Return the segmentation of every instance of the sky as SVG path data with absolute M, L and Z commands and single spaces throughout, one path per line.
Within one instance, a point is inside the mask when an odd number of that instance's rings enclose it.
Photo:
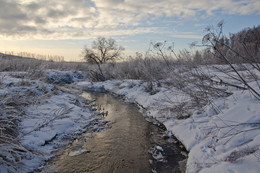
M 163 41 L 174 42 L 175 52 L 185 48 L 189 49 L 189 44 L 195 41 L 201 42 L 202 37 L 205 33 L 204 29 L 209 26 L 216 26 L 219 21 L 224 20 L 224 34 L 235 33 L 240 31 L 246 28 L 260 25 L 260 0 L 0 0 L 0 52 L 10 51 L 17 52 L 27 52 L 48 55 L 54 55 L 63 56 L 66 61 L 78 61 L 82 60 L 81 54 L 82 50 L 85 46 L 91 47 L 92 41 L 99 36 L 116 39 L 117 44 L 125 47 L 124 56 L 132 55 L 136 52 L 144 53 L 148 49 L 151 42 Z

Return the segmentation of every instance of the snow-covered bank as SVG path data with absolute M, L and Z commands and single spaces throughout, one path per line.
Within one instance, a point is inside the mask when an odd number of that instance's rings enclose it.
M 79 73 L 67 72 L 50 72 L 46 73 L 42 80 L 29 78 L 29 74 L 20 72 L 18 73 L 0 73 L 0 98 L 1 114 L 0 121 L 1 125 L 0 130 L 0 173 L 13 172 L 31 172 L 41 169 L 45 162 L 54 156 L 56 151 L 76 138 L 85 131 L 97 131 L 102 129 L 100 120 L 104 118 L 96 114 L 89 109 L 93 103 L 79 96 L 77 92 L 72 93 L 66 92 L 58 88 L 55 85 L 44 82 L 46 81 L 54 83 L 71 83 L 80 78 Z
M 176 106 L 183 102 L 189 101 L 189 96 L 177 89 L 166 85 L 163 83 L 155 83 L 152 90 L 149 87 L 149 83 L 138 80 L 111 80 L 103 82 L 98 82 L 78 81 L 82 76 L 76 72 L 57 72 L 50 71 L 45 74 L 45 80 L 33 79 L 27 77 L 28 73 L 0 73 L 0 104 L 1 112 L 0 123 L 7 127 L 0 127 L 1 132 L 0 145 L 0 172 L 30 172 L 40 167 L 47 160 L 53 156 L 53 152 L 57 150 L 60 146 L 64 145 L 64 139 L 72 140 L 76 136 L 87 130 L 99 131 L 99 126 L 98 122 L 101 117 L 94 114 L 88 109 L 90 102 L 76 95 L 78 93 L 68 93 L 58 88 L 53 84 L 70 84 L 88 90 L 102 92 L 106 90 L 110 92 L 124 97 L 126 101 L 133 102 L 144 108 L 146 115 L 153 117 L 164 124 L 184 145 L 189 152 L 189 156 L 187 164 L 187 172 L 191 173 L 196 172 L 246 172 L 259 172 L 260 168 L 260 134 L 260 111 L 259 102 L 247 91 L 243 91 L 233 88 L 228 89 L 233 93 L 230 97 L 216 99 L 210 104 L 199 110 L 191 108 L 176 112 Z M 16 125 L 17 122 L 20 133 L 16 133 L 4 129 Z M 255 87 L 257 83 L 250 83 L 251 87 Z M 2 132 L 7 132 L 8 136 L 2 136 Z M 68 154 L 72 156 L 79 153 L 70 153 Z
M 152 116 L 164 124 L 184 145 L 189 152 L 189 156 L 187 164 L 187 172 L 191 173 L 196 172 L 259 172 L 260 168 L 260 129 L 259 125 L 260 121 L 260 112 L 259 101 L 255 98 L 247 91 L 242 91 L 232 88 L 228 88 L 234 94 L 226 98 L 221 98 L 214 100 L 211 104 L 206 106 L 201 110 L 189 110 L 190 116 L 180 117 L 180 115 L 176 115 L 173 108 L 175 104 L 180 103 L 189 99 L 187 95 L 176 89 L 164 87 L 159 85 L 152 94 L 147 91 L 147 83 L 137 80 L 109 80 L 109 81 L 93 83 L 89 82 L 79 82 L 78 85 L 86 90 L 97 90 L 101 91 L 106 90 L 112 93 L 122 96 L 129 102 L 134 102 L 143 107 L 146 111 L 147 116 Z M 257 84 L 251 83 L 252 87 Z

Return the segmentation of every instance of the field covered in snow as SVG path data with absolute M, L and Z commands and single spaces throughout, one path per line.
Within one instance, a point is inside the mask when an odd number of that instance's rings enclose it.
M 116 95 L 121 96 L 128 102 L 134 103 L 142 109 L 146 116 L 155 118 L 166 126 L 167 130 L 177 137 L 189 152 L 186 173 L 201 172 L 259 172 L 260 168 L 260 110 L 259 101 L 248 91 L 229 86 L 219 86 L 219 91 L 224 89 L 231 95 L 214 99 L 202 107 L 180 107 L 181 103 L 189 103 L 190 96 L 181 90 L 168 85 L 166 81 L 158 81 L 153 84 L 153 90 L 148 89 L 151 83 L 140 80 L 109 80 L 102 82 L 92 82 L 80 72 L 48 71 L 42 76 L 33 75 L 26 72 L 0 72 L 0 81 L 1 132 L 0 153 L 0 172 L 28 172 L 41 169 L 48 160 L 54 156 L 55 151 L 67 144 L 81 134 L 87 131 L 98 131 L 103 129 L 102 116 L 91 111 L 93 100 L 87 100 L 79 96 L 80 92 L 76 90 L 67 90 L 56 86 L 56 84 L 67 84 L 66 87 L 99 92 L 107 91 Z M 250 86 L 257 88 L 257 81 L 251 81 Z
M 27 172 L 40 171 L 43 167 L 46 161 L 52 158 L 59 149 L 71 142 L 83 133 L 102 130 L 101 124 L 103 117 L 90 110 L 93 106 L 93 101 L 85 99 L 79 96 L 80 92 L 63 90 L 57 87 L 52 83 L 60 83 L 58 84 L 70 83 L 79 79 L 79 73 L 67 72 L 47 72 L 41 81 L 37 77 L 29 77 L 29 73 L 15 72 L 6 73 L 0 73 L 1 82 L 0 85 L 0 95 L 1 99 L 0 104 L 1 108 L 0 127 L 1 132 L 0 141 L 0 173 L 13 172 Z
M 104 82 L 78 82 L 77 85 L 85 90 L 100 91 L 105 90 L 117 95 L 121 96 L 128 102 L 133 102 L 140 106 L 145 112 L 146 116 L 152 117 L 163 123 L 170 132 L 180 140 L 189 152 L 186 172 L 190 173 L 201 172 L 250 172 L 255 173 L 259 172 L 260 168 L 260 110 L 259 101 L 247 90 L 241 90 L 234 87 L 222 86 L 217 86 L 221 89 L 224 89 L 231 94 L 230 96 L 213 99 L 210 103 L 198 109 L 190 107 L 189 109 L 183 107 L 183 115 L 179 115 L 180 111 L 176 111 L 176 106 L 183 102 L 189 102 L 189 95 L 176 88 L 165 85 L 162 80 L 161 85 L 155 84 L 152 93 L 147 90 L 149 83 L 139 80 L 109 80 Z M 254 88 L 258 87 L 257 82 L 254 81 L 249 84 Z

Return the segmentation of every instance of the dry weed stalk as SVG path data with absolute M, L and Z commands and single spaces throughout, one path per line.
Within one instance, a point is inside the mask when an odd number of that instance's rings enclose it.
M 73 107 L 68 108 L 64 107 L 62 107 L 51 111 L 50 114 L 50 115 L 54 116 L 51 118 L 47 118 L 40 123 L 41 124 L 37 124 L 37 126 L 30 131 L 24 134 L 22 134 L 24 135 L 22 136 L 27 135 L 33 132 L 38 131 L 42 128 L 43 128 L 50 124 L 56 120 L 64 118 L 72 111 Z
M 255 74 L 251 69 L 255 69 L 258 71 L 260 70 L 258 62 L 255 58 L 251 58 L 252 56 L 250 52 L 246 48 L 246 55 L 243 55 L 244 52 L 234 50 L 232 47 L 224 43 L 223 40 L 224 36 L 222 31 L 223 25 L 223 21 L 221 21 L 218 25 L 218 31 L 216 32 L 209 28 L 207 30 L 208 34 L 205 35 L 203 39 L 203 44 L 213 49 L 215 56 L 227 64 L 234 74 L 233 77 L 235 79 L 243 86 L 249 90 L 259 101 L 260 99 L 260 86 L 258 82 L 258 78 Z M 253 78 L 258 85 L 258 88 L 254 88 L 249 84 L 250 80 L 244 76 L 240 69 L 242 67 L 247 71 L 249 75 Z M 237 63 L 236 64 L 232 63 L 232 57 L 225 53 L 224 49 L 231 51 L 235 54 L 237 58 L 241 58 L 244 60 Z M 220 79 L 226 83 L 225 79 L 222 78 Z M 244 46 L 245 46 L 245 42 L 242 42 Z M 249 67 L 245 64 L 249 64 L 250 67 Z M 223 73 L 225 74 L 231 76 L 227 73 Z
M 33 86 L 30 86 L 32 84 L 29 79 L 26 79 L 27 75 L 21 74 L 16 74 L 15 73 L 16 77 L 22 78 L 20 83 L 13 84 L 13 89 L 11 85 L 6 94 L 0 96 L 0 164 L 8 168 L 10 172 L 14 172 L 18 170 L 24 172 L 28 172 L 27 168 L 24 168 L 20 163 L 21 160 L 25 158 L 32 157 L 36 151 L 33 151 L 23 146 L 20 142 L 21 137 L 23 136 L 19 131 L 19 123 L 26 115 L 25 107 L 29 105 L 34 104 L 37 102 L 41 102 L 42 98 L 47 98 L 50 92 L 46 89 L 42 93 L 37 91 L 41 90 L 39 89 L 44 89 L 44 85 L 38 87 L 37 90 L 37 85 Z M 54 112 L 58 117 L 63 116 L 68 113 L 70 109 L 64 110 L 58 110 Z M 21 90 L 17 93 L 17 86 L 25 86 L 23 85 L 29 86 L 29 90 Z M 40 153 L 36 154 L 39 155 Z
M 22 146 L 18 138 L 19 134 L 18 129 L 18 125 L 19 121 L 23 118 L 24 112 L 23 110 L 24 106 L 28 104 L 25 100 L 20 97 L 20 98 L 15 95 L 4 95 L 6 96 L 1 96 L 0 105 L 1 110 L 0 115 L 0 157 L 1 157 L 0 161 L 1 165 L 7 165 L 11 166 L 14 170 L 18 170 L 21 169 L 16 163 L 22 160 L 27 155 L 31 153 L 31 151 Z

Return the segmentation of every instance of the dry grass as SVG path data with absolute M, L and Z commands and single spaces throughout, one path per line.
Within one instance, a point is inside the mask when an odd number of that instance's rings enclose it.
M 0 165 L 3 165 L 3 167 L 8 167 L 10 173 L 11 172 L 21 171 L 22 172 L 29 172 L 19 162 L 25 158 L 32 157 L 36 151 L 33 151 L 21 145 L 20 139 L 23 135 L 19 132 L 19 122 L 24 119 L 27 115 L 25 110 L 27 106 L 32 104 L 39 103 L 43 100 L 48 97 L 50 91 L 46 89 L 45 85 L 35 85 L 22 73 L 12 74 L 21 80 L 15 83 L 6 90 L 5 94 L 0 95 Z M 5 77 L 2 81 L 2 84 L 0 84 L 0 88 L 6 87 L 4 82 Z M 17 90 L 17 87 L 29 87 L 25 90 Z M 59 114 L 63 115 L 67 112 L 62 110 L 56 112 Z M 51 92 L 55 93 L 57 89 L 56 90 L 55 86 Z
M 20 161 L 25 155 L 31 152 L 21 145 L 18 138 L 19 137 L 18 124 L 20 120 L 24 117 L 24 106 L 30 104 L 24 98 L 15 94 L 10 94 L 2 96 L 1 95 L 0 106 L 1 111 L 0 114 L 0 157 L 0 161 L 1 165 L 9 165 L 15 169 L 19 170 L 19 168 L 16 163 Z
M 25 71 L 35 73 L 41 72 L 41 71 L 49 69 L 54 69 L 63 71 L 64 70 L 84 71 L 88 71 L 89 66 L 87 63 L 75 62 L 64 62 L 46 61 L 28 58 L 19 57 L 10 55 L 3 55 L 3 53 L 0 57 L 0 71 Z

